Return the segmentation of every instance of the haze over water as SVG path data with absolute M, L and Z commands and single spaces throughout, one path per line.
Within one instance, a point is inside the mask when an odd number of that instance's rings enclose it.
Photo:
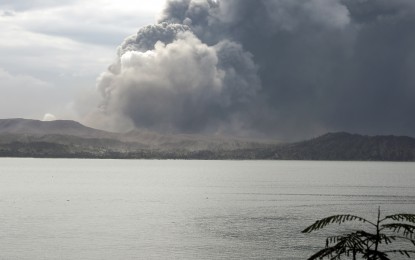
M 114 160 L 0 159 L 0 259 L 83 259 L 88 260 L 111 259 L 304 259 L 324 245 L 323 233 L 303 235 L 300 231 L 318 219 L 333 214 L 351 213 L 374 219 L 379 205 L 384 213 L 415 213 L 415 163 L 345 162 L 269 161 L 172 161 Z

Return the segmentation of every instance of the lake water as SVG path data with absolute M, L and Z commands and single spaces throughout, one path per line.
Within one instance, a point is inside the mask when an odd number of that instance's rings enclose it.
M 271 161 L 191 161 L 20 159 L 0 159 L 0 260 L 33 260 L 78 259 L 83 260 L 180 259 L 305 259 L 324 245 L 324 233 L 302 234 L 302 230 L 316 220 L 332 214 L 351 213 L 374 219 L 379 205 L 383 213 L 415 213 L 415 163 Z

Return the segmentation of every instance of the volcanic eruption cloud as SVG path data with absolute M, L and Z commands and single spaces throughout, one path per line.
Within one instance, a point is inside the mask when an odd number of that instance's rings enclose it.
M 139 29 L 137 34 L 129 37 L 118 47 L 116 61 L 98 78 L 98 89 L 102 96 L 101 115 L 119 129 L 128 125 L 161 132 L 188 133 L 217 133 L 270 136 L 288 139 L 307 137 L 329 131 L 348 131 L 371 134 L 398 134 L 415 135 L 415 1 L 407 0 L 175 0 L 167 2 L 157 24 Z

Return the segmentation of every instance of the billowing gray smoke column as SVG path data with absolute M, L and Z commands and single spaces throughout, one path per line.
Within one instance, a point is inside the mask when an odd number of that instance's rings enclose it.
M 371 134 L 398 134 L 415 135 L 415 1 L 411 0 L 235 0 L 173 0 L 168 2 L 158 24 L 140 29 L 137 34 L 125 40 L 118 50 L 118 58 L 107 72 L 103 73 L 99 80 L 98 85 L 104 99 L 103 109 L 109 118 L 122 118 L 137 127 L 160 131 L 195 133 L 250 133 L 287 139 L 305 138 L 329 131 L 347 131 Z
M 105 111 L 111 115 L 129 120 L 137 127 L 163 132 L 186 133 L 215 132 L 222 128 L 223 124 L 230 124 L 244 110 L 250 105 L 260 87 L 260 81 L 257 75 L 257 67 L 252 60 L 252 55 L 244 51 L 240 44 L 226 40 L 220 41 L 214 45 L 208 45 L 204 43 L 192 32 L 191 28 L 185 25 L 162 23 L 140 29 L 137 34 L 125 40 L 118 50 L 118 59 L 107 71 L 101 75 L 98 86 L 105 100 L 104 107 Z

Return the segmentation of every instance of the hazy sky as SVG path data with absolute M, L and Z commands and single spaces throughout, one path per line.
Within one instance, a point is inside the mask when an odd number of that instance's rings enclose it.
M 128 1 L 53 1 L 0 0 L 0 117 L 43 118 L 46 113 L 48 118 L 75 119 L 95 127 L 123 131 L 136 127 L 163 132 L 186 133 L 230 134 L 295 139 L 310 137 L 332 131 L 346 131 L 365 134 L 391 134 L 415 136 L 415 0 L 171 0 L 164 5 L 163 1 L 138 1 L 135 5 Z
M 27 118 L 42 119 L 47 112 L 62 118 L 79 118 L 78 111 L 73 106 L 77 99 L 85 95 L 86 91 L 95 87 L 96 78 L 107 68 L 114 58 L 116 48 L 126 36 L 133 34 L 141 27 L 155 22 L 157 13 L 162 9 L 163 0 L 140 1 L 132 6 L 131 1 L 119 0 L 115 1 L 105 0 L 80 1 L 76 0 L 0 0 L 0 118 L 22 117 Z

